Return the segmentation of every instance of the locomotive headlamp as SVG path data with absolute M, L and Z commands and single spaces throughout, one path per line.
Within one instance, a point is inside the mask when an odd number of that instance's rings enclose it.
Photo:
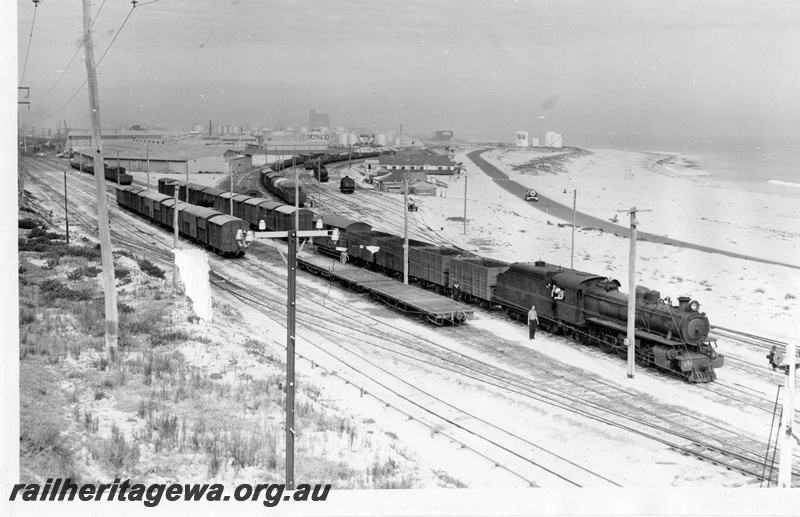
M 689 309 L 693 312 L 698 312 L 699 310 L 699 303 L 696 301 L 692 301 L 689 305 Z

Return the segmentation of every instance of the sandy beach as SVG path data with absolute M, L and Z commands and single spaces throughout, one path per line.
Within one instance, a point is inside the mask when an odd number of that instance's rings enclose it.
M 583 150 L 576 152 L 510 148 L 489 150 L 482 156 L 514 180 L 570 207 L 573 200 L 572 187 L 577 190 L 576 205 L 579 212 L 610 220 L 617 214 L 621 225 L 628 226 L 628 214 L 618 212 L 633 207 L 650 212 L 638 212 L 638 230 L 764 259 L 800 265 L 798 211 L 792 200 L 783 197 L 709 186 L 709 173 L 678 155 L 610 150 Z M 637 243 L 637 282 L 674 299 L 685 294 L 699 301 L 714 325 L 731 327 L 782 340 L 788 339 L 798 311 L 797 297 L 800 293 L 800 275 L 796 269 L 646 242 Z M 487 256 L 510 261 L 531 261 L 539 259 L 570 267 L 571 225 L 531 207 L 530 203 L 509 194 L 484 174 L 465 155 L 478 147 L 460 149 L 455 159 L 465 164 L 469 180 L 467 196 L 467 235 L 463 235 L 463 180 L 451 179 L 446 198 L 425 202 L 419 216 L 453 241 Z M 627 293 L 629 240 L 588 228 L 576 228 L 574 258 L 575 268 L 616 278 Z

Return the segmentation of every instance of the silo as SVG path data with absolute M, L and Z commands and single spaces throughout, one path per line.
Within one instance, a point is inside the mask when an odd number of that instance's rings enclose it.
M 388 145 L 387 135 L 383 133 L 373 133 L 373 145 L 377 147 L 383 147 Z

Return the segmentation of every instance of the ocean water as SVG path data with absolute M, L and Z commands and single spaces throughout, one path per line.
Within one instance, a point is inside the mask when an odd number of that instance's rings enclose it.
M 611 149 L 679 154 L 706 174 L 703 178 L 712 184 L 754 192 L 761 192 L 800 200 L 800 143 L 790 142 L 760 142 L 713 140 L 673 140 L 642 136 L 599 136 L 577 135 L 571 136 L 567 134 L 563 136 L 565 145 L 590 149 Z M 455 140 L 461 139 L 472 142 L 501 142 L 513 145 L 513 132 L 509 135 L 456 135 Z

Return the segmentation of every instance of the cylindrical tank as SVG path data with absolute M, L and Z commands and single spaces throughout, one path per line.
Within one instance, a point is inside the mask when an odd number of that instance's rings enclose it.
M 230 126 L 230 134 L 236 135 L 241 134 L 241 127 L 239 126 Z
M 348 133 L 347 136 L 347 143 L 348 145 L 352 145 L 359 144 L 360 142 L 360 138 L 358 134 L 354 133 Z
M 377 133 L 373 133 L 373 145 L 378 147 L 387 146 L 388 144 L 388 138 L 385 133 L 381 133 L 375 132 Z
M 345 132 L 341 132 L 336 134 L 335 140 L 335 144 L 344 146 L 348 145 L 348 134 Z
M 221 125 L 218 125 L 214 126 L 214 134 L 216 135 L 220 135 L 224 134 L 224 127 Z

